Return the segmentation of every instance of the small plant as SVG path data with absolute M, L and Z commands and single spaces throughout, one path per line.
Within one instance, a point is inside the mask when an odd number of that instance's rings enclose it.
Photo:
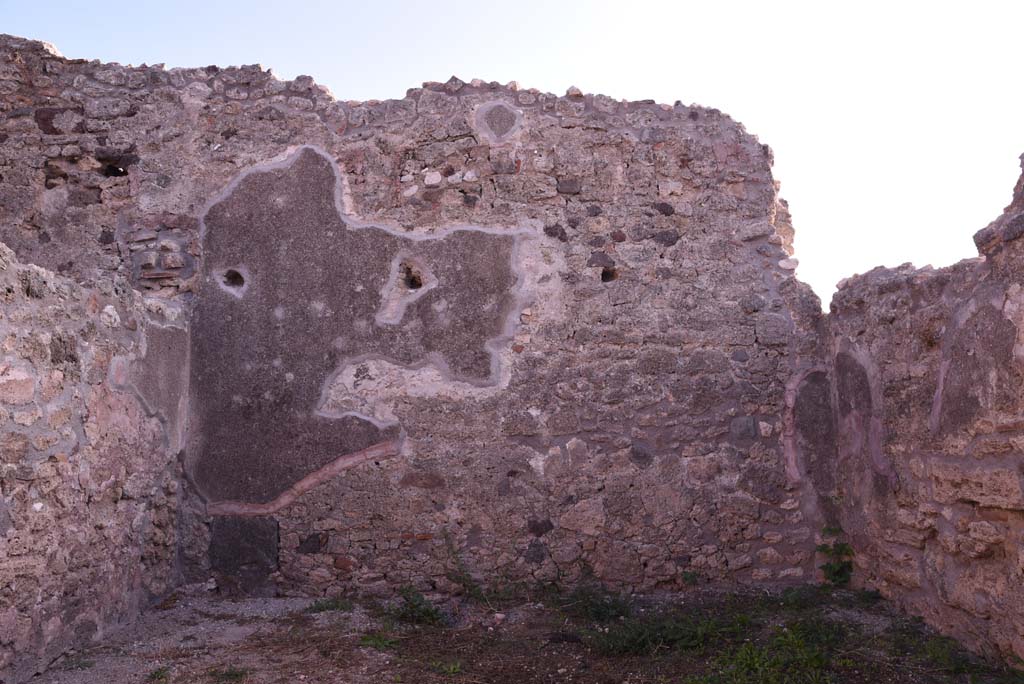
M 493 583 L 485 590 L 483 597 L 483 601 L 491 610 L 495 610 L 502 605 L 513 605 L 528 600 L 531 595 L 531 590 L 530 586 L 522 582 L 514 582 L 505 581 Z
M 655 615 L 622 620 L 596 632 L 593 637 L 594 649 L 604 655 L 652 655 L 660 651 L 675 650 L 689 650 L 701 652 L 716 644 L 730 642 L 744 637 L 749 633 L 752 621 L 748 615 L 741 614 L 728 619 L 703 618 L 699 619 L 685 618 L 673 615 Z
M 956 674 L 972 672 L 971 663 L 956 641 L 947 637 L 933 636 L 924 641 L 923 652 L 924 659 L 934 668 L 943 672 Z
M 95 664 L 95 661 L 88 659 L 80 655 L 67 660 L 63 666 L 63 669 L 71 671 L 76 670 L 83 670 L 92 668 Z
M 405 586 L 400 591 L 400 603 L 393 609 L 392 614 L 395 619 L 409 624 L 424 625 L 437 625 L 442 623 L 443 619 L 441 612 L 413 587 Z
M 467 597 L 476 602 L 486 604 L 490 603 L 488 594 L 464 567 L 460 563 L 455 569 L 446 573 L 446 578 L 462 587 L 464 593 Z
M 684 583 L 691 586 L 696 586 L 699 582 L 700 577 L 697 572 L 691 571 L 684 571 L 681 573 L 681 577 Z
M 834 650 L 844 642 L 848 631 L 841 623 L 818 616 L 809 616 L 800 618 L 788 624 L 786 633 L 791 634 L 807 645 L 815 648 L 827 650 Z
M 542 581 L 535 584 L 532 588 L 528 588 L 526 594 L 527 600 L 531 600 L 542 603 L 549 603 L 555 605 L 564 599 L 563 588 L 556 582 L 551 581 L 545 582 Z
M 335 611 L 346 612 L 353 608 L 352 602 L 341 597 L 333 597 L 316 600 L 311 605 L 306 608 L 306 612 L 311 613 L 318 613 Z
M 783 591 L 779 597 L 779 600 L 783 607 L 798 610 L 804 610 L 812 608 L 818 605 L 826 599 L 825 592 L 821 587 L 810 585 L 803 585 L 801 586 L 788 588 Z
M 751 642 L 744 643 L 734 650 L 717 658 L 714 663 L 714 672 L 685 680 L 686 684 L 827 684 L 833 681 L 828 671 L 830 658 L 827 652 L 808 643 L 799 635 L 790 631 L 784 630 L 777 633 L 769 644 L 761 646 Z
M 162 666 L 152 671 L 147 675 L 146 680 L 147 682 L 165 683 L 169 681 L 170 673 L 170 669 L 166 666 Z
M 448 554 L 454 568 L 446 574 L 447 578 L 462 587 L 465 593 L 470 599 L 482 603 L 489 603 L 487 594 L 480 585 L 472 576 L 459 553 L 448 529 L 444 529 L 442 534 Z
M 598 631 L 594 634 L 593 643 L 595 650 L 602 655 L 611 656 L 640 655 L 649 656 L 663 650 L 670 650 L 683 640 L 690 637 L 691 628 L 689 624 L 670 618 L 648 618 L 646 619 L 629 619 Z
M 578 587 L 568 594 L 559 607 L 566 613 L 572 616 L 595 622 L 604 623 L 629 616 L 632 611 L 629 601 L 600 588 L 588 585 Z
M 847 543 L 834 538 L 843 531 L 837 527 L 827 527 L 823 530 L 823 534 L 829 537 L 833 537 L 832 543 L 823 543 L 818 545 L 816 550 L 824 555 L 827 560 L 820 568 L 823 572 L 826 580 L 833 586 L 844 586 L 849 583 L 853 570 L 853 564 L 852 559 L 854 555 L 853 548 Z
M 967 675 L 965 682 L 985 682 L 991 684 L 1024 684 L 1024 672 L 999 664 L 976 660 L 953 639 L 928 633 L 920 619 L 916 618 L 898 625 L 891 636 L 892 651 L 902 657 L 905 661 L 917 663 L 919 667 L 932 674 L 955 675 Z M 1018 660 L 1017 668 L 1024 664 Z
M 397 644 L 396 640 L 390 638 L 385 634 L 377 632 L 371 632 L 363 635 L 360 639 L 360 645 L 366 647 L 381 651 L 387 650 L 392 648 Z
M 462 670 L 462 666 L 460 661 L 453 661 L 449 662 L 441 661 L 433 661 L 431 664 L 431 668 L 437 673 L 445 675 L 452 675 L 459 674 Z
M 228 666 L 227 668 L 219 669 L 213 669 L 208 672 L 211 679 L 216 682 L 241 682 L 246 680 L 249 675 L 249 671 L 244 669 L 237 668 L 233 666 Z

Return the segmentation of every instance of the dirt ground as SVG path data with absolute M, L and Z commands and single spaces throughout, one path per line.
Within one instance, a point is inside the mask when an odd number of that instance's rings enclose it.
M 1022 684 L 1024 675 L 968 655 L 950 640 L 934 635 L 915 620 L 901 616 L 875 594 L 809 587 L 776 593 L 721 594 L 698 589 L 684 594 L 630 601 L 588 587 L 568 593 L 547 589 L 503 597 L 470 591 L 471 597 L 436 604 L 411 589 L 389 604 L 332 599 L 226 599 L 200 585 L 184 588 L 101 645 L 65 656 L 32 682 L 51 684 L 138 683 L 343 684 L 375 683 L 514 684 L 550 683 L 609 684 L 671 683 L 680 684 L 967 683 Z

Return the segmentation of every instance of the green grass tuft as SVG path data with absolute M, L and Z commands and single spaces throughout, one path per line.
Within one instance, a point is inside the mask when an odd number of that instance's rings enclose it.
M 673 615 L 656 614 L 623 620 L 595 632 L 592 637 L 593 646 L 598 653 L 608 656 L 637 655 L 653 655 L 659 652 L 673 650 L 690 650 L 702 652 L 714 645 L 727 643 L 746 637 L 754 624 L 748 615 L 740 614 L 727 619 L 702 618 L 695 619 Z
M 392 609 L 391 614 L 396 620 L 409 624 L 424 625 L 430 626 L 439 625 L 443 622 L 443 614 L 419 592 L 409 585 L 400 589 L 400 602 Z
M 939 636 L 932 636 L 925 641 L 922 648 L 923 659 L 933 668 L 946 673 L 957 674 L 968 673 L 972 671 L 972 664 L 959 644 L 951 638 Z
M 630 616 L 633 608 L 628 600 L 608 592 L 598 587 L 584 585 L 576 588 L 563 598 L 559 606 L 562 611 L 571 616 L 595 622 L 604 623 Z
M 768 644 L 762 646 L 748 641 L 735 649 L 715 659 L 711 673 L 685 680 L 686 684 L 830 684 L 833 680 L 829 672 L 830 656 L 824 649 L 809 643 L 798 633 L 781 629 Z
M 342 597 L 333 597 L 316 600 L 305 609 L 307 613 L 316 613 L 336 611 L 343 612 L 351 611 L 354 606 L 352 602 Z
M 382 633 L 376 632 L 372 632 L 363 635 L 360 639 L 360 645 L 365 647 L 372 648 L 379 651 L 384 651 L 392 648 L 397 645 L 397 641 Z
M 169 681 L 170 673 L 170 668 L 166 666 L 162 666 L 152 671 L 147 676 L 145 680 L 149 682 L 164 683 Z
M 431 662 L 431 669 L 440 674 L 447 675 L 455 675 L 462 672 L 462 665 L 460 661 L 438 661 L 440 660 Z
M 817 607 L 828 600 L 828 593 L 820 587 L 812 585 L 803 585 L 786 589 L 779 595 L 779 600 L 783 607 L 795 610 L 805 610 Z

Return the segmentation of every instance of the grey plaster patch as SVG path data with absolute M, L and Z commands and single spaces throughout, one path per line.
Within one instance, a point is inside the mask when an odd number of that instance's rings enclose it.
M 895 470 L 889 456 L 883 451 L 884 435 L 882 395 L 877 367 L 863 351 L 850 347 L 839 351 L 835 357 L 837 422 L 838 450 L 839 457 L 855 459 L 868 468 L 865 475 L 870 475 L 871 483 L 880 495 L 898 486 Z
M 498 143 L 507 140 L 517 133 L 522 124 L 522 112 L 513 108 L 504 102 L 496 101 L 480 105 L 476 110 L 473 117 L 476 129 L 489 143 Z
M 806 375 L 798 387 L 794 409 L 795 423 L 800 439 L 800 445 L 805 467 L 811 473 L 817 487 L 822 491 L 829 491 L 833 488 L 832 468 L 835 455 L 835 423 L 832 409 L 831 386 L 827 373 L 816 369 Z
M 835 363 L 838 381 L 839 412 L 844 418 L 854 412 L 870 413 L 873 407 L 873 401 L 869 378 L 866 370 L 850 353 L 840 352 L 836 357 Z
M 146 355 L 139 362 L 132 364 L 129 374 L 129 381 L 137 396 L 141 399 L 149 414 L 158 416 L 165 427 L 169 449 L 173 452 L 181 451 L 185 442 L 185 426 L 187 419 L 187 407 L 189 371 L 189 344 L 188 333 L 184 328 L 159 325 L 151 322 L 146 325 L 144 338 Z
M 7 504 L 3 498 L 0 498 L 0 538 L 4 537 L 13 524 L 9 513 Z
M 822 370 L 811 370 L 801 379 L 796 389 L 793 411 L 793 423 L 795 428 L 796 448 L 799 454 L 800 470 L 810 478 L 818 495 L 818 505 L 827 522 L 835 524 L 838 514 L 829 494 L 835 489 L 836 447 L 836 426 L 833 408 L 831 383 L 828 374 Z
M 337 166 L 324 152 L 306 145 L 286 159 L 244 171 L 205 211 L 200 228 L 205 254 L 200 291 L 193 316 L 192 365 L 192 411 L 193 442 L 188 465 L 199 489 L 212 501 L 266 503 L 303 478 L 340 457 L 398 437 L 398 420 L 378 408 L 323 406 L 334 377 L 352 367 L 354 388 L 362 382 L 360 364 L 371 359 L 404 369 L 435 368 L 439 382 L 495 387 L 503 380 L 501 350 L 507 346 L 523 306 L 522 276 L 512 267 L 528 231 L 458 225 L 429 234 L 405 234 L 394 228 L 361 223 L 344 216 L 341 180 Z
M 932 430 L 939 433 L 952 433 L 969 426 L 983 411 L 989 412 L 1010 407 L 1020 384 L 1020 375 L 1012 363 L 1018 330 L 994 305 L 969 306 L 970 314 L 955 329 L 943 351 L 935 403 L 931 414 Z

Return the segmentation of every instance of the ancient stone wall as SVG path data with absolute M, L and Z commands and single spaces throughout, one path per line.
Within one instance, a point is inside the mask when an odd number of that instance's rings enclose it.
M 15 474 L 51 461 L 75 472 L 89 461 L 90 478 L 54 470 L 50 487 L 72 489 L 78 502 L 51 508 L 51 536 L 83 516 L 97 516 L 88 536 L 41 545 L 59 556 L 66 545 L 89 544 L 75 565 L 47 570 L 47 604 L 5 585 L 0 613 L 28 635 L 0 645 L 23 671 L 131 613 L 140 600 L 178 582 L 216 578 L 221 590 L 253 593 L 390 593 L 405 583 L 440 593 L 465 592 L 467 583 L 577 582 L 586 575 L 624 590 L 680 589 L 693 582 L 791 583 L 817 580 L 815 549 L 824 526 L 842 522 L 857 548 L 858 575 L 941 625 L 976 640 L 997 624 L 1003 652 L 1014 649 L 1008 605 L 969 612 L 949 581 L 978 582 L 1017 563 L 1019 468 L 1011 417 L 1017 409 L 1015 223 L 998 224 L 982 242 L 987 259 L 938 272 L 876 271 L 843 287 L 828 318 L 813 293 L 794 277 L 789 215 L 770 173 L 771 151 L 716 109 L 613 100 L 572 90 L 562 97 L 491 83 L 428 83 L 396 101 L 340 103 L 306 76 L 284 83 L 258 67 L 163 70 L 64 59 L 42 44 L 0 36 L 0 237 L 25 265 L 7 267 L 60 285 L 39 299 L 16 287 L 0 325 L 22 310 L 17 336 L 50 340 L 68 330 L 82 374 L 66 399 L 82 428 L 73 442 L 21 448 L 28 408 L 0 414 L 5 464 L 0 519 L 0 578 L 16 570 L 22 503 L 41 490 Z M 10 372 L 38 383 L 62 360 L 12 349 Z M 123 579 L 83 594 L 81 578 L 103 572 Z M 97 590 L 122 592 L 113 604 Z
M 147 320 L 140 298 L 122 283 L 96 289 L 85 288 L 41 268 L 17 263 L 12 252 L 0 243 L 0 669 L 0 681 L 16 681 L 33 673 L 71 646 L 98 637 L 132 615 L 150 597 L 165 594 L 175 581 L 177 470 L 158 405 L 164 390 L 181 395 L 183 386 L 172 386 L 173 374 L 163 374 L 161 387 L 152 374 L 160 365 L 162 335 Z
M 844 283 L 833 300 L 830 326 L 839 440 L 836 467 L 838 509 L 857 552 L 855 577 L 981 651 L 1024 658 L 1024 390 L 1024 240 L 1024 179 L 1005 215 L 974 237 L 982 257 L 942 269 L 878 269 Z
M 805 581 L 814 576 L 813 548 L 821 514 L 799 449 L 786 448 L 787 379 L 818 363 L 819 300 L 794 278 L 789 217 L 770 176 L 770 151 L 719 111 L 570 93 L 563 97 L 481 82 L 429 84 L 396 101 L 342 104 L 306 77 L 283 83 L 257 67 L 162 70 L 65 60 L 39 44 L 6 37 L 0 61 L 2 216 L 0 236 L 25 261 L 48 267 L 84 284 L 124 282 L 190 327 L 190 344 L 167 338 L 165 356 L 189 371 L 190 391 L 160 393 L 163 402 L 186 401 L 189 428 L 176 412 L 166 428 L 184 449 L 179 558 L 184 579 L 219 576 L 222 586 L 252 591 L 386 592 L 409 581 L 425 589 L 457 593 L 462 573 L 495 582 L 575 581 L 585 574 L 633 590 L 684 586 L 685 581 Z

